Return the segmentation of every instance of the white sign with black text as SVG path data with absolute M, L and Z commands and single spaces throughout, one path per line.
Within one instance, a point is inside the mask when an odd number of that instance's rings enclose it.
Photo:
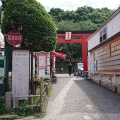
M 29 64 L 30 56 L 29 50 L 13 50 L 12 57 L 12 96 L 13 98 L 17 96 L 24 96 L 29 94 L 29 74 L 30 68 Z M 22 98 L 20 99 L 24 99 L 26 98 Z

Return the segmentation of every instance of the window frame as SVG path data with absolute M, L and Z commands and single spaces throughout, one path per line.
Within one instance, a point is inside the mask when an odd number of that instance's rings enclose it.
M 104 27 L 100 32 L 100 43 L 107 39 L 107 27 Z

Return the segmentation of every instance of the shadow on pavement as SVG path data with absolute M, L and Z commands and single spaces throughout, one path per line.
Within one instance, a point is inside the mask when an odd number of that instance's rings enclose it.
M 86 95 L 87 95 L 91 102 L 92 102 L 99 112 L 104 113 L 120 113 L 120 96 L 117 95 L 112 92 L 111 92 L 104 88 L 99 86 L 92 82 L 83 78 L 82 80 L 74 80 L 74 81 Z

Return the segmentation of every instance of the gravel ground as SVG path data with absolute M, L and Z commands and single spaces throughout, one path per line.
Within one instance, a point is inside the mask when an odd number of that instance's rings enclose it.
M 57 74 L 57 83 L 53 85 L 53 90 L 48 104 L 46 116 L 45 117 L 41 119 L 36 119 L 39 120 L 120 120 L 120 96 L 117 95 L 110 91 L 102 87 L 97 85 L 92 82 L 81 77 L 71 76 L 66 75 L 68 74 Z

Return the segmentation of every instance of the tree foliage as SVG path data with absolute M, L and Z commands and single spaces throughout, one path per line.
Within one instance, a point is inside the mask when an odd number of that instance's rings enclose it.
M 76 44 L 74 43 L 70 44 L 66 43 L 68 44 L 57 44 L 56 49 L 56 51 L 58 51 L 62 52 L 66 54 L 68 58 L 82 58 L 82 49 L 81 44 Z
M 2 30 L 6 30 L 15 29 L 20 26 L 22 26 L 22 33 L 24 37 L 24 41 L 22 43 L 22 47 L 26 47 L 30 49 L 30 50 L 37 51 L 49 51 L 54 49 L 56 44 L 56 28 L 54 23 L 51 17 L 46 11 L 42 5 L 34 0 L 6 0 L 5 3 L 5 8 L 3 22 L 2 26 Z
M 84 6 L 82 7 L 78 7 L 77 10 L 73 11 L 74 10 L 70 11 L 65 11 L 59 8 L 54 8 L 50 9 L 50 10 L 49 14 L 53 17 L 56 23 L 56 25 L 59 31 L 60 30 L 88 30 L 88 29 L 91 30 L 96 29 L 102 25 L 100 24 L 103 24 L 111 15 L 114 11 L 114 10 L 109 9 L 105 7 L 106 8 L 100 8 L 102 9 L 97 8 L 93 8 L 89 6 Z
M 82 30 L 80 31 L 87 30 L 91 30 L 92 29 L 93 30 L 97 28 L 97 25 L 94 23 L 88 20 L 89 21 L 75 22 L 75 23 L 72 21 L 64 21 L 58 22 L 57 26 L 58 28 L 58 30 L 65 31 L 72 31 L 70 30 L 75 31 L 76 31 L 80 30 L 78 31 Z

